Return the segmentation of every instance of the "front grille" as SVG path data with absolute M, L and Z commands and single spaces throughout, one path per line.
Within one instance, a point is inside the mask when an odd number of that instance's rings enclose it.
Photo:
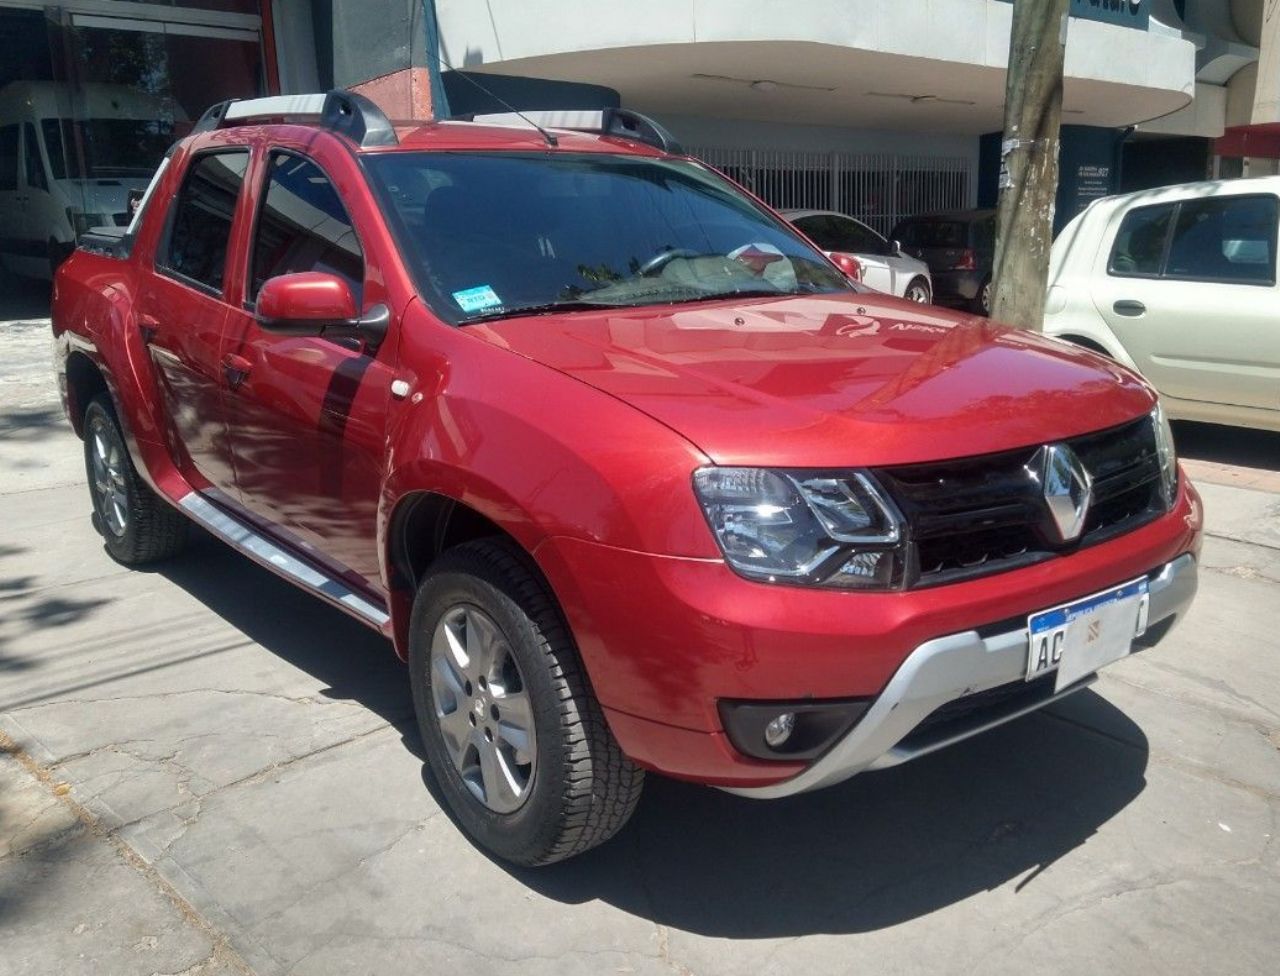
M 1145 417 L 1120 427 L 1067 440 L 1093 480 L 1092 501 L 1080 539 L 1064 545 L 1052 528 L 1039 483 L 1032 477 L 1031 464 L 1040 446 L 958 460 L 880 469 L 875 473 L 903 511 L 911 538 L 907 586 L 930 586 L 1010 570 L 1093 545 L 1133 529 L 1153 519 L 1163 510 L 1160 492 L 1160 467 L 1151 418 Z

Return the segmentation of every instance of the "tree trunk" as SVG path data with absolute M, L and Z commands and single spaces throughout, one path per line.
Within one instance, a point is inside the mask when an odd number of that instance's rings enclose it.
M 1059 163 L 1059 140 L 1068 0 L 1014 0 L 1006 96 L 991 316 L 1008 324 L 1037 331 L 1042 329 Z

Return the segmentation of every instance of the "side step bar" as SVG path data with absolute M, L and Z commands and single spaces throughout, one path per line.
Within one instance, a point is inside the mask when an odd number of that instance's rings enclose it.
M 383 607 L 362 596 L 345 584 L 298 558 L 247 524 L 214 505 L 193 490 L 178 502 L 180 509 L 200 525 L 227 544 L 294 583 L 349 612 L 380 630 L 384 630 L 391 618 Z

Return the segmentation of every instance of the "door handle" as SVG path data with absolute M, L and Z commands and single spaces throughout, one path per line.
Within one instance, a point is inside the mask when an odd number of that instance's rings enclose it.
M 224 356 L 222 364 L 230 387 L 234 390 L 242 383 L 252 368 L 252 362 L 239 354 L 229 353 Z
M 1135 317 L 1143 315 L 1146 311 L 1146 307 L 1141 301 L 1133 300 L 1117 300 L 1113 305 L 1113 309 L 1116 314 L 1131 317 Z

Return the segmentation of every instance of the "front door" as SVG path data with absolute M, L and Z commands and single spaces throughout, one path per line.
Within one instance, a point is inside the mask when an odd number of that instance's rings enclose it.
M 1141 371 L 1162 393 L 1179 399 L 1273 410 L 1280 409 L 1280 301 L 1276 270 L 1277 228 L 1280 200 L 1267 193 L 1193 199 L 1132 209 L 1122 219 L 1111 247 L 1103 252 L 1093 277 L 1095 305 Z
M 248 149 L 206 152 L 190 162 L 156 254 L 156 273 L 144 276 L 138 304 L 138 323 L 155 364 L 163 414 L 167 420 L 170 453 L 191 485 L 198 489 L 234 496 L 235 480 L 222 400 L 229 378 L 221 346 L 232 315 L 234 295 L 228 270 L 234 229 L 248 209 L 242 202 L 242 190 L 250 157 Z
M 276 150 L 267 154 L 258 189 L 259 210 L 248 260 L 245 307 L 235 314 L 226 349 L 244 369 L 228 398 L 227 416 L 236 458 L 240 504 L 289 542 L 334 572 L 380 590 L 380 572 L 376 539 L 377 510 L 385 463 L 384 432 L 394 358 L 394 342 L 389 338 L 378 350 L 367 350 L 352 342 L 275 334 L 259 329 L 250 309 L 264 281 L 279 275 L 307 271 L 331 272 L 348 280 L 360 308 L 370 306 L 380 276 L 369 275 L 360 237 L 333 181 L 317 161 L 294 151 Z M 349 160 L 337 160 L 345 179 L 361 179 Z

